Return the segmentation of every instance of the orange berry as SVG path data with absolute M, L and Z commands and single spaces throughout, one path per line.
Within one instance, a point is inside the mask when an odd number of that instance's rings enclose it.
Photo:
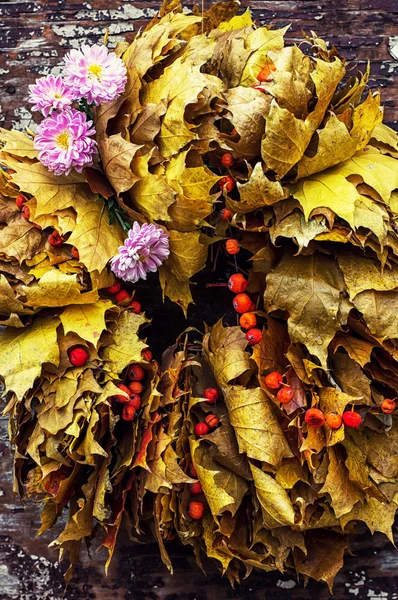
M 69 360 L 73 366 L 84 366 L 87 362 L 89 358 L 89 355 L 86 349 L 82 346 L 74 346 L 76 347 L 69 348 L 67 352 Z
M 246 313 L 249 309 L 251 305 L 251 301 L 250 297 L 246 294 L 245 293 L 241 293 L 236 295 L 233 301 L 233 306 L 236 312 L 240 314 Z
M 23 206 L 27 200 L 24 196 L 23 194 L 19 194 L 16 198 L 15 200 L 16 206 L 20 209 L 22 209 Z
M 115 295 L 115 300 L 117 304 L 122 303 L 129 299 L 130 299 L 130 295 L 126 290 L 122 289 L 117 293 Z
M 134 394 L 138 394 L 142 393 L 143 389 L 143 385 L 138 381 L 132 381 L 128 386 L 129 390 Z
M 59 231 L 54 230 L 48 237 L 48 240 L 49 244 L 55 247 L 58 247 L 63 245 L 63 239 L 58 232 Z
M 221 162 L 224 167 L 230 167 L 232 166 L 234 162 L 234 158 L 232 154 L 230 153 L 224 153 L 221 158 Z
M 351 428 L 357 428 L 361 425 L 362 419 L 360 414 L 354 411 L 347 411 L 342 414 L 343 421 L 346 427 Z
M 311 408 L 306 411 L 305 416 L 305 422 L 310 426 L 316 428 L 321 427 L 323 426 L 325 422 L 325 418 L 324 413 L 320 410 L 316 408 Z
M 151 351 L 147 348 L 141 352 L 142 357 L 147 361 L 149 362 L 152 361 L 153 357 L 153 355 Z
M 294 396 L 294 392 L 292 388 L 288 386 L 284 386 L 278 391 L 277 395 L 277 399 L 282 403 L 286 403 L 290 402 L 293 398 Z
M 260 342 L 262 338 L 262 332 L 261 330 L 256 328 L 251 328 L 253 329 L 248 330 L 246 334 L 246 338 L 248 342 L 252 345 L 256 344 Z
M 244 329 L 250 329 L 255 327 L 257 323 L 257 321 L 256 316 L 251 312 L 246 312 L 241 315 L 241 316 L 239 320 L 240 326 Z
M 134 406 L 131 402 L 126 402 L 123 406 L 122 415 L 122 419 L 125 421 L 132 421 L 134 418 L 136 410 Z
M 125 403 L 129 402 L 130 398 L 130 391 L 124 384 L 120 383 L 121 384 L 117 384 L 117 387 L 128 395 L 128 397 L 125 396 L 121 394 L 116 395 L 115 398 L 116 398 L 118 402 Z
M 141 406 L 141 400 L 138 394 L 132 394 L 130 401 L 131 406 L 133 406 L 137 411 Z
M 191 484 L 190 483 L 189 489 L 191 494 L 193 495 L 197 495 L 203 492 L 202 487 L 199 481 Z
M 203 422 L 199 422 L 201 423 L 196 424 L 194 428 L 194 431 L 195 435 L 199 436 L 206 435 L 210 430 L 209 426 L 205 423 Z
M 30 216 L 30 208 L 24 204 L 22 207 L 21 212 L 22 216 L 27 220 L 29 220 Z
M 137 364 L 133 364 L 128 367 L 127 374 L 127 378 L 131 381 L 136 381 L 140 382 L 144 380 L 145 376 L 145 372 L 143 368 L 139 365 Z
M 198 501 L 194 501 L 189 504 L 188 511 L 189 516 L 193 519 L 198 520 L 202 519 L 202 518 L 204 514 L 204 504 Z
M 210 429 L 214 429 L 218 426 L 219 422 L 219 420 L 217 416 L 212 413 L 209 413 L 205 418 L 205 422 L 208 426 Z
M 392 399 L 384 399 L 380 406 L 381 409 L 383 413 L 388 414 L 392 414 L 396 409 L 396 402 Z
M 239 242 L 236 239 L 232 238 L 226 241 L 226 249 L 227 253 L 231 255 L 235 255 L 239 253 L 240 251 L 240 246 Z
M 221 190 L 226 190 L 226 192 L 231 192 L 232 190 L 235 186 L 235 180 L 229 175 L 223 177 L 219 180 L 218 185 Z
M 232 212 L 229 210 L 225 208 L 223 208 L 219 213 L 221 220 L 228 222 L 230 222 L 232 217 Z
M 341 427 L 343 421 L 341 415 L 340 415 L 336 412 L 329 412 L 326 416 L 326 421 L 327 423 L 331 429 L 337 429 Z
M 119 292 L 121 288 L 121 284 L 120 283 L 116 281 L 113 285 L 105 289 L 110 294 L 114 295 L 118 293 Z
M 207 403 L 211 404 L 215 404 L 218 399 L 219 395 L 218 390 L 214 388 L 206 388 L 204 391 L 204 396 L 207 400 Z
M 228 282 L 228 286 L 231 291 L 235 293 L 240 293 L 245 291 L 247 287 L 248 283 L 244 276 L 241 274 L 235 274 L 230 277 Z
M 271 72 L 276 71 L 276 66 L 272 63 L 267 63 L 262 69 L 257 76 L 258 81 L 262 82 L 267 81 L 271 73 Z
M 136 314 L 140 314 L 141 312 L 141 303 L 137 300 L 133 300 L 129 305 L 129 310 L 134 313 Z
M 270 373 L 266 376 L 264 380 L 267 387 L 271 389 L 279 389 L 281 386 L 283 379 L 282 375 L 280 375 L 280 373 L 274 371 Z
M 71 252 L 72 257 L 78 260 L 79 260 L 79 252 L 77 248 L 76 247 L 72 247 Z

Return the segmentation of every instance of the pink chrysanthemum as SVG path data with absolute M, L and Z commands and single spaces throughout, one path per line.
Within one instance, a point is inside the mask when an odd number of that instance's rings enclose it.
M 79 97 L 83 97 L 90 103 L 98 104 L 108 102 L 112 100 L 123 92 L 127 81 L 126 68 L 122 60 L 113 53 L 108 52 L 107 48 L 102 45 L 82 45 L 81 50 L 73 49 L 64 57 L 66 66 L 65 71 L 66 82 L 74 91 Z
M 86 115 L 78 110 L 68 108 L 60 113 L 54 113 L 42 121 L 38 128 L 38 133 L 34 140 L 35 149 L 39 151 L 39 160 L 51 171 L 58 175 L 68 175 L 73 167 L 80 173 L 85 166 L 92 164 L 92 156 L 97 153 L 95 140 L 90 137 L 94 134 L 95 130 L 92 126 L 92 121 L 87 121 Z
M 41 111 L 46 118 L 52 110 L 62 110 L 66 107 L 70 106 L 76 97 L 71 89 L 65 85 L 65 82 L 61 76 L 48 75 L 48 76 L 37 79 L 35 84 L 29 85 L 30 92 L 28 102 L 34 104 L 32 108 L 33 111 Z
M 119 247 L 119 254 L 111 259 L 111 268 L 117 277 L 125 281 L 135 283 L 141 278 L 145 280 L 148 272 L 156 272 L 158 268 L 169 255 L 169 238 L 162 228 L 156 225 L 143 224 L 141 227 L 138 222 L 135 222 L 129 232 L 128 237 L 125 241 L 123 246 Z

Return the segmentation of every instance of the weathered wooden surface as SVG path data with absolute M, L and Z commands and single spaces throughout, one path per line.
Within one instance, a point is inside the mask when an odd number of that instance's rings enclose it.
M 207 580 L 196 566 L 189 550 L 175 545 L 170 546 L 175 572 L 172 577 L 162 564 L 156 546 L 134 546 L 125 539 L 120 540 L 107 580 L 103 574 L 103 554 L 95 554 L 92 560 L 85 557 L 65 595 L 62 574 L 66 567 L 57 563 L 55 553 L 46 546 L 56 535 L 56 531 L 34 540 L 39 524 L 39 508 L 33 504 L 25 506 L 12 495 L 11 460 L 7 444 L 6 419 L 1 419 L 0 428 L 0 600 L 122 599 L 131 600 L 222 600 L 237 598 L 244 600 L 330 598 L 326 585 L 312 582 L 306 588 L 291 575 L 254 573 L 234 591 L 210 566 Z M 0 1 L 0 100 L 2 125 L 19 127 L 32 126 L 31 115 L 26 104 L 28 86 L 35 78 L 58 68 L 65 52 L 87 40 L 98 41 L 108 26 L 112 43 L 125 36 L 130 37 L 154 14 L 158 5 L 157 1 L 133 2 L 118 0 L 94 0 L 83 2 L 68 0 Z M 348 68 L 364 67 L 368 59 L 372 60 L 372 87 L 383 88 L 383 102 L 386 107 L 386 121 L 396 128 L 398 124 L 398 0 L 318 0 L 256 1 L 242 0 L 242 6 L 251 5 L 256 21 L 280 26 L 291 23 L 290 37 L 298 40 L 301 30 L 313 30 L 340 48 L 350 63 Z M 336 579 L 334 593 L 336 599 L 398 599 L 398 553 L 384 536 L 364 534 L 352 540 L 351 555 L 347 554 L 344 567 Z M 192 0 L 186 0 L 186 6 L 193 5 Z
M 28 86 L 37 77 L 58 69 L 64 54 L 70 47 L 75 47 L 87 40 L 96 41 L 101 38 L 107 26 L 112 44 L 123 37 L 130 38 L 156 11 L 159 1 L 93 0 L 80 2 L 72 0 L 0 0 L 0 121 L 7 127 L 12 125 L 21 128 L 31 124 L 31 115 L 26 103 Z M 276 26 L 291 24 L 289 35 L 290 39 L 299 39 L 302 30 L 308 32 L 313 30 L 337 46 L 350 62 L 349 68 L 364 68 L 368 59 L 372 61 L 371 79 L 370 86 L 382 88 L 386 120 L 393 128 L 398 128 L 398 0 L 242 0 L 242 6 L 251 6 L 254 17 L 260 23 L 271 23 Z M 200 2 L 193 0 L 185 0 L 188 7 Z M 205 5 L 210 6 L 210 0 L 206 0 Z

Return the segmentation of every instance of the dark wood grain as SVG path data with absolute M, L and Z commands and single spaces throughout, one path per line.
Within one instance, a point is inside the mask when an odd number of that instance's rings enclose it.
M 174 576 L 170 575 L 162 563 L 156 545 L 138 546 L 121 537 L 108 578 L 103 573 L 104 555 L 98 552 L 91 559 L 85 554 L 65 595 L 63 573 L 67 566 L 56 562 L 58 556 L 47 546 L 56 535 L 56 530 L 35 540 L 35 533 L 39 526 L 39 507 L 31 503 L 25 506 L 12 494 L 11 459 L 7 441 L 6 419 L 1 419 L 0 428 L 0 600 L 64 600 L 84 599 L 107 600 L 223 600 L 324 599 L 330 597 L 326 584 L 310 582 L 307 587 L 292 574 L 273 574 L 254 573 L 234 591 L 211 565 L 206 565 L 207 579 L 197 567 L 190 551 L 175 544 L 170 548 L 174 566 Z M 16 126 L 20 129 L 32 125 L 32 118 L 26 103 L 28 86 L 37 77 L 58 70 L 65 52 L 87 40 L 98 41 L 108 27 L 112 44 L 125 36 L 129 39 L 155 13 L 159 3 L 153 1 L 95 0 L 80 2 L 69 0 L 10 0 L 0 3 L 0 119 L 6 127 Z M 288 36 L 297 41 L 302 31 L 313 30 L 339 48 L 349 61 L 349 68 L 364 67 L 368 59 L 372 59 L 371 86 L 381 88 L 387 123 L 398 129 L 398 38 L 395 58 L 391 53 L 398 35 L 398 0 L 317 0 L 256 1 L 242 0 L 242 6 L 250 6 L 257 22 L 280 26 L 292 23 Z M 398 553 L 384 535 L 364 533 L 354 538 L 343 568 L 335 580 L 334 599 L 370 600 L 380 598 L 391 600 L 398 598 Z M 188 0 L 184 3 L 190 7 L 195 3 Z

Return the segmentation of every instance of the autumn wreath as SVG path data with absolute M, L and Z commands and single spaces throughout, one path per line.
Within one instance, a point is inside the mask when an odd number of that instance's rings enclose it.
M 0 358 L 15 456 L 15 491 L 43 501 L 41 532 L 49 529 L 68 508 L 67 522 L 54 544 L 76 563 L 81 543 L 97 537 L 112 557 L 122 518 L 133 539 L 156 537 L 164 562 L 172 568 L 165 543 L 174 536 L 192 546 L 198 561 L 204 551 L 233 582 L 256 567 L 266 571 L 291 569 L 332 585 L 357 520 L 391 538 L 398 491 L 398 427 L 395 403 L 398 387 L 398 233 L 398 136 L 382 122 L 379 94 L 367 91 L 369 72 L 347 78 L 344 59 L 313 33 L 301 46 L 284 46 L 285 30 L 254 26 L 248 11 L 239 16 L 236 2 L 216 3 L 206 14 L 184 12 L 175 0 L 164 3 L 158 16 L 132 41 L 109 52 L 105 45 L 84 46 L 66 54 L 63 76 L 41 78 L 30 88 L 30 103 L 45 115 L 36 132 L 1 131 L 0 210 L 0 316 L 5 329 L 0 337 Z M 148 274 L 157 270 L 163 293 L 190 315 L 192 276 L 216 271 L 218 260 L 229 266 L 231 298 L 240 324 L 228 316 L 200 330 L 190 327 L 155 361 L 144 337 L 148 323 L 136 294 Z

